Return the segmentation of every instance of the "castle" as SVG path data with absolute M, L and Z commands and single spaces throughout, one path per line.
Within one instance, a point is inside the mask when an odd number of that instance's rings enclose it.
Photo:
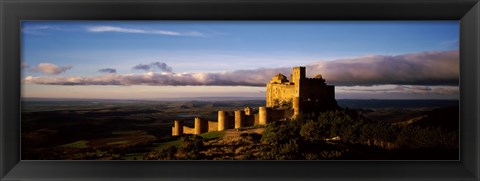
M 306 74 L 305 67 L 294 67 L 289 81 L 286 76 L 279 74 L 275 75 L 267 84 L 266 97 L 266 107 L 258 107 L 258 112 L 254 113 L 254 109 L 247 107 L 243 110 L 235 110 L 232 115 L 228 112 L 221 110 L 218 111 L 218 117 L 217 121 L 209 121 L 196 117 L 194 121 L 194 128 L 187 127 L 180 120 L 175 120 L 172 129 L 172 136 L 178 136 L 185 134 L 200 134 L 205 132 L 218 131 L 223 131 L 227 129 L 247 127 L 257 125 L 265 125 L 270 122 L 282 119 L 295 117 L 301 114 L 315 115 L 323 111 L 338 108 L 335 98 L 335 91 L 333 85 L 327 85 L 321 75 L 317 75 L 313 78 L 306 78 Z

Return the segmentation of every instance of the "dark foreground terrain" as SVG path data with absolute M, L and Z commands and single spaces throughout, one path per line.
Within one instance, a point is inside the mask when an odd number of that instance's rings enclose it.
M 210 160 L 221 159 L 331 159 L 458 159 L 458 101 L 407 101 L 369 100 L 338 100 L 339 104 L 344 110 L 323 118 L 304 118 L 300 120 L 279 122 L 263 127 L 256 127 L 220 132 L 205 133 L 197 137 L 171 137 L 171 128 L 173 119 L 184 120 L 187 126 L 193 127 L 193 118 L 198 116 L 208 120 L 216 120 L 218 110 L 231 111 L 249 106 L 255 108 L 264 105 L 264 100 L 240 100 L 154 101 L 82 100 L 62 100 L 28 99 L 22 102 L 22 127 L 21 131 L 22 159 L 28 160 L 103 159 L 111 160 L 150 159 L 206 159 Z

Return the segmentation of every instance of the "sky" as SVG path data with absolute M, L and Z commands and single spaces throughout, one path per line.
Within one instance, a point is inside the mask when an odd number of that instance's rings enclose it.
M 292 67 L 305 65 L 309 78 L 321 73 L 329 85 L 336 85 L 336 99 L 459 99 L 459 21 L 453 21 L 23 21 L 21 24 L 22 97 L 39 98 L 92 98 L 115 99 L 154 99 L 184 97 L 265 97 L 265 86 L 272 76 L 281 73 L 289 77 Z

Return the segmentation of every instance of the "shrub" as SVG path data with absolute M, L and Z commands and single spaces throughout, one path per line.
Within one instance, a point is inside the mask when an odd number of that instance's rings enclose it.
M 301 159 L 301 153 L 299 147 L 299 146 L 296 141 L 292 140 L 291 139 L 288 143 L 280 145 L 274 149 L 272 149 L 272 154 L 275 155 L 276 160 L 284 160 Z
M 248 136 L 248 133 L 242 133 L 241 132 L 240 137 L 245 138 Z
M 298 141 L 300 138 L 300 130 L 302 126 L 303 122 L 302 120 L 296 120 L 294 121 L 286 121 L 282 122 L 278 121 L 273 123 L 268 126 L 264 132 L 262 137 L 261 140 L 268 143 L 276 145 L 285 144 L 292 140 Z
M 341 155 L 342 157 L 342 153 L 340 151 L 332 150 L 330 151 L 324 151 L 320 152 L 320 155 L 321 159 L 336 159 L 340 157 Z
M 458 132 L 453 131 L 449 132 L 443 129 L 439 128 L 429 127 L 425 128 L 409 126 L 402 129 L 398 136 L 397 145 L 398 143 L 401 147 L 413 149 L 432 148 L 458 149 Z
M 307 160 L 319 160 L 320 158 L 318 154 L 310 153 L 308 153 L 304 155 L 304 158 Z
M 314 142 L 324 141 L 326 137 L 327 138 L 330 137 L 330 129 L 331 125 L 319 123 L 320 122 L 315 122 L 312 120 L 308 120 L 301 128 L 300 133 L 301 137 L 305 140 L 309 141 L 313 143 Z
M 172 160 L 176 159 L 176 157 L 175 155 L 177 151 L 177 147 L 175 146 L 169 146 L 168 148 L 162 149 L 158 151 L 153 151 L 146 154 L 143 157 L 144 160 Z
M 245 152 L 241 159 L 244 160 L 254 160 L 255 158 L 253 154 L 249 151 L 245 151 Z
M 243 133 L 239 135 L 241 136 L 239 137 L 241 137 L 250 141 L 259 141 L 262 137 L 263 136 L 257 133 Z
M 185 137 L 181 139 L 183 139 L 183 143 L 182 144 L 178 146 L 177 157 L 180 159 L 199 159 L 201 156 L 200 152 L 204 145 L 203 142 L 203 137 L 199 136 L 195 136 L 191 137 Z

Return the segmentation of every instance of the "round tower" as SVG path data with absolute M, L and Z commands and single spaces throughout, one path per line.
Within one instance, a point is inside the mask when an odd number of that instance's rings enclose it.
M 267 108 L 265 107 L 259 107 L 259 124 L 262 125 L 266 125 L 267 123 Z
M 229 125 L 226 115 L 225 111 L 220 110 L 219 112 L 218 110 L 218 131 L 225 131 L 223 130 L 228 129 L 228 125 Z
M 294 112 L 293 116 L 295 117 L 299 115 L 300 115 L 301 111 L 301 98 L 299 97 L 294 97 L 292 103 L 293 101 L 293 108 Z
M 196 134 L 197 135 L 202 133 L 202 123 L 200 118 L 199 117 L 195 117 L 194 126 L 194 134 Z
M 238 110 L 234 112 L 235 114 L 235 129 L 237 129 L 243 127 L 243 120 L 244 122 L 243 118 L 245 114 L 245 112 L 240 110 Z
M 183 134 L 183 123 L 181 121 L 177 120 L 175 120 L 174 123 L 174 130 L 173 135 L 175 136 L 179 136 Z

